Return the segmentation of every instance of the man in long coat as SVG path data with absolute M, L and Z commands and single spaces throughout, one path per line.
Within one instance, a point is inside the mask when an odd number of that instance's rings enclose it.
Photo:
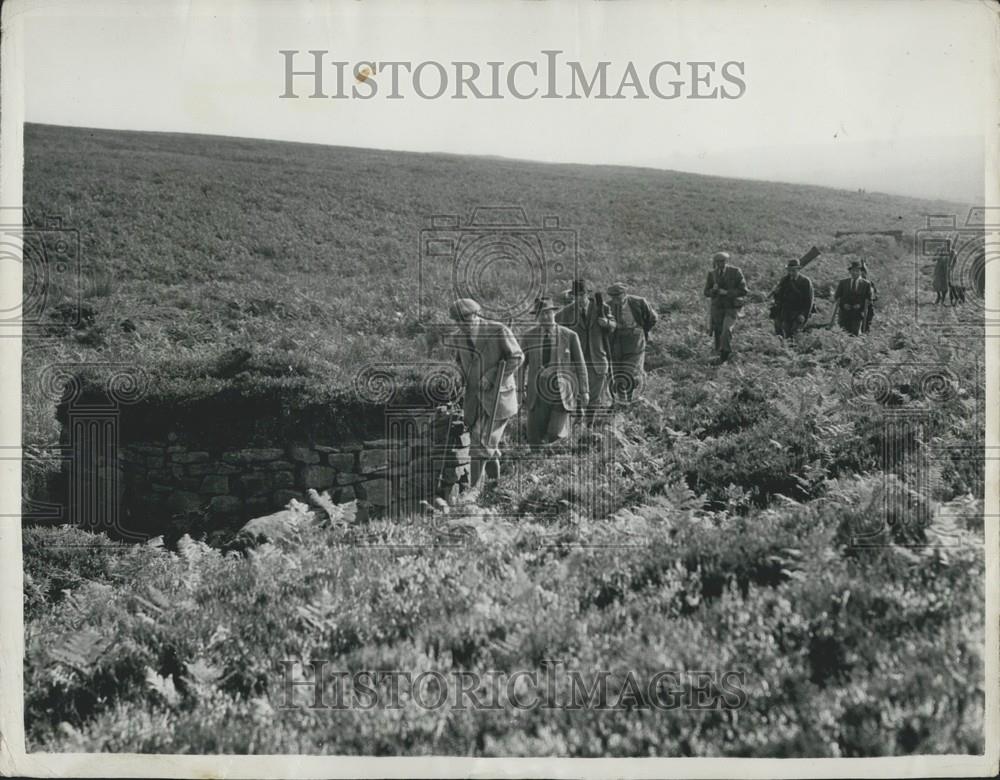
M 859 335 L 864 324 L 872 298 L 872 286 L 870 282 L 863 278 L 861 272 L 862 268 L 860 262 L 852 261 L 849 266 L 850 278 L 839 281 L 834 297 L 838 310 L 838 321 L 840 326 L 852 335 Z
M 518 406 L 515 376 L 524 358 L 521 348 L 510 330 L 504 324 L 482 318 L 480 305 L 471 298 L 457 299 L 449 308 L 449 316 L 460 325 L 456 338 L 456 357 L 465 382 L 464 419 L 471 432 L 471 489 L 476 492 L 480 486 L 484 470 L 493 480 L 499 475 L 500 453 L 499 445 L 508 422 L 517 414 Z
M 541 298 L 537 305 L 538 324 L 522 335 L 526 359 L 522 372 L 526 374 L 527 442 L 533 446 L 552 443 L 567 436 L 569 432 L 570 415 L 575 411 L 588 408 L 588 376 L 579 339 L 575 331 L 556 323 L 555 316 L 557 305 L 549 298 Z
M 814 298 L 813 286 L 811 280 L 800 273 L 800 264 L 798 260 L 793 259 L 788 262 L 786 275 L 782 278 L 773 294 L 776 306 L 779 335 L 785 338 L 792 338 L 801 329 L 812 314 Z
M 718 354 L 720 363 L 729 359 L 732 349 L 732 332 L 748 291 L 744 275 L 739 268 L 729 265 L 730 256 L 728 252 L 718 252 L 713 255 L 713 270 L 709 272 L 703 294 L 711 299 L 710 310 L 710 323 L 714 347 Z
M 600 292 L 590 297 L 585 280 L 576 279 L 571 290 L 572 302 L 558 311 L 555 318 L 556 322 L 573 330 L 578 336 L 587 370 L 589 397 L 588 417 L 592 418 L 595 412 L 602 408 L 610 406 L 611 398 L 609 387 L 610 350 L 610 337 L 617 325 L 608 304 L 604 302 Z
M 616 400 L 632 401 L 636 390 L 640 387 L 644 372 L 644 358 L 650 332 L 658 321 L 658 316 L 645 298 L 628 294 L 625 284 L 615 283 L 608 288 L 610 312 L 616 324 L 610 339 L 614 386 L 612 392 Z

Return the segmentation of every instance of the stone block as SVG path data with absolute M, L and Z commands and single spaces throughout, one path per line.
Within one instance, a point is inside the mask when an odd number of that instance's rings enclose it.
M 267 513 L 273 508 L 270 497 L 265 497 L 257 496 L 246 500 L 245 505 L 246 513 L 254 517 L 260 516 Z
M 201 451 L 193 452 L 179 452 L 170 454 L 170 459 L 175 463 L 182 464 L 203 463 L 209 461 L 210 457 L 209 453 Z
M 211 512 L 223 515 L 234 515 L 239 513 L 243 507 L 243 502 L 238 497 L 227 495 L 217 495 L 212 498 L 209 503 L 209 508 Z
M 383 447 L 376 449 L 365 449 L 359 455 L 359 471 L 367 474 L 385 469 L 387 464 L 387 450 Z
M 227 476 L 215 475 L 208 475 L 203 478 L 200 487 L 200 492 L 215 495 L 227 494 L 229 491 L 229 479 Z
M 384 506 L 388 505 L 388 485 L 386 479 L 379 478 L 355 485 L 356 494 L 365 500 L 371 505 Z
M 264 463 L 255 464 L 255 468 L 266 470 L 286 470 L 291 471 L 295 469 L 295 464 L 293 462 L 285 460 L 277 460 Z
M 381 439 L 367 440 L 363 441 L 363 449 L 367 450 L 372 449 L 385 449 L 388 444 L 388 440 L 384 438 L 379 438 Z
M 343 485 L 354 484 L 364 480 L 363 476 L 359 474 L 341 472 L 336 475 L 336 485 Z
M 458 465 L 470 463 L 470 450 L 467 446 L 466 448 L 450 450 L 447 455 L 446 461 L 448 465 Z
M 295 479 L 292 471 L 276 471 L 270 473 L 271 481 L 271 485 L 276 488 L 292 488 L 295 484 Z
M 331 453 L 326 456 L 328 464 L 340 471 L 345 471 L 349 472 L 355 470 L 356 456 L 352 453 Z
M 299 483 L 302 487 L 322 490 L 332 486 L 335 481 L 335 473 L 334 469 L 328 466 L 316 465 L 309 465 L 304 467 L 300 470 Z
M 186 470 L 185 466 L 178 464 L 172 464 L 170 467 L 170 472 L 175 479 L 179 479 L 183 478 L 186 474 L 191 473 Z
M 302 445 L 294 445 L 287 448 L 287 455 L 290 459 L 299 463 L 310 464 L 318 464 L 320 461 L 320 453 L 308 446 Z
M 193 464 L 187 467 L 187 473 L 192 476 L 203 476 L 211 474 L 216 475 L 232 475 L 237 474 L 239 470 L 234 466 L 220 462 L 210 462 L 201 464 Z M 174 468 L 180 469 L 182 467 L 176 466 Z
M 459 482 L 461 478 L 469 473 L 469 468 L 466 464 L 462 466 L 454 467 L 447 467 L 441 471 L 441 482 L 446 485 L 454 484 Z
M 186 490 L 193 491 L 199 491 L 202 481 L 202 477 L 193 477 L 187 476 L 175 479 L 175 483 Z
M 167 447 L 166 448 L 166 453 L 170 454 L 187 451 L 187 446 L 183 445 L 172 445 Z
M 284 455 L 284 450 L 276 448 L 249 448 L 223 454 L 222 459 L 224 462 L 232 464 L 247 464 L 264 462 L 277 460 Z
M 150 468 L 155 469 L 163 468 L 165 463 L 165 458 L 161 455 L 153 455 L 151 456 L 145 456 L 145 465 Z
M 135 452 L 145 455 L 158 455 L 162 456 L 165 452 L 165 448 L 163 446 L 140 443 L 131 445 Z
M 355 490 L 353 485 L 346 485 L 335 490 L 332 497 L 335 504 L 348 503 L 356 498 Z
M 149 470 L 148 475 L 149 481 L 169 484 L 175 481 L 178 477 L 172 471 L 162 470 Z
M 184 514 L 200 510 L 204 499 L 196 493 L 182 490 L 176 490 L 170 494 L 167 500 L 167 507 L 169 511 L 175 514 Z

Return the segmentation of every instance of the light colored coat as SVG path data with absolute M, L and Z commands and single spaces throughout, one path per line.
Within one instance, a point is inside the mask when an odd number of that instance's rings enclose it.
M 559 395 L 563 408 L 568 412 L 576 409 L 581 396 L 588 393 L 588 377 L 578 336 L 572 329 L 555 324 L 553 349 L 548 370 L 556 373 Z M 539 377 L 543 369 L 544 328 L 540 324 L 527 331 L 522 338 L 526 355 L 525 365 L 527 378 L 526 405 L 529 410 L 534 408 L 539 401 L 554 400 L 541 397 L 539 390 Z
M 498 322 L 483 319 L 479 321 L 474 338 L 468 339 L 462 333 L 452 336 L 452 343 L 456 348 L 456 357 L 465 381 L 464 419 L 469 428 L 473 427 L 480 414 L 489 417 L 497 400 L 497 388 L 495 382 L 501 361 L 506 361 L 501 379 L 496 420 L 506 420 L 516 415 L 518 407 L 515 375 L 524 359 L 523 352 L 509 328 Z

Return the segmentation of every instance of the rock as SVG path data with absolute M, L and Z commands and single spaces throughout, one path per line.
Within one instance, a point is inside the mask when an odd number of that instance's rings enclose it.
M 387 464 L 387 453 L 385 447 L 378 449 L 367 449 L 361 452 L 359 456 L 359 471 L 366 474 L 371 473 L 385 469 Z
M 357 483 L 363 481 L 364 477 L 360 474 L 346 473 L 341 472 L 336 475 L 336 485 L 347 485 Z
M 238 473 L 238 469 L 231 465 L 219 462 L 211 462 L 202 464 L 192 464 L 187 469 L 187 473 L 193 476 L 202 476 L 210 474 L 223 475 L 232 475 Z M 175 466 L 174 468 L 180 468 Z
M 277 460 L 284 455 L 284 449 L 268 448 L 250 448 L 222 454 L 222 461 L 233 464 L 247 464 Z
M 339 471 L 353 471 L 355 467 L 355 455 L 352 453 L 332 453 L 327 455 L 327 463 Z
M 307 446 L 299 445 L 292 445 L 287 450 L 287 454 L 290 459 L 299 463 L 310 464 L 318 464 L 320 461 L 320 454 L 315 450 Z
M 214 513 L 224 515 L 232 515 L 237 514 L 243 509 L 243 503 L 239 498 L 229 495 L 218 495 L 213 497 L 209 503 L 209 509 Z
M 380 478 L 365 482 L 355 486 L 357 494 L 371 505 L 380 506 L 386 506 L 388 503 L 388 485 L 387 480 Z
M 328 466 L 316 465 L 311 465 L 301 468 L 299 479 L 299 484 L 304 487 L 322 490 L 332 486 L 335 481 L 335 473 L 334 469 Z
M 180 490 L 172 492 L 167 500 L 167 507 L 170 512 L 174 514 L 185 514 L 200 510 L 204 499 L 196 493 L 187 491 Z
M 381 438 L 383 439 L 367 440 L 362 443 L 365 450 L 376 449 L 384 450 L 388 444 L 388 439 Z
M 348 485 L 336 489 L 333 494 L 333 499 L 334 503 L 339 504 L 347 503 L 354 500 L 356 498 L 354 486 L 352 485 Z
M 295 464 L 290 461 L 282 460 L 277 460 L 264 463 L 255 464 L 256 468 L 268 470 L 286 470 L 290 471 L 295 469 Z
M 200 492 L 215 495 L 229 494 L 229 479 L 227 476 L 215 475 L 208 475 L 203 478 L 200 487 Z
M 210 455 L 206 452 L 194 451 L 196 452 L 177 452 L 170 455 L 171 462 L 182 464 L 203 463 L 210 460 Z

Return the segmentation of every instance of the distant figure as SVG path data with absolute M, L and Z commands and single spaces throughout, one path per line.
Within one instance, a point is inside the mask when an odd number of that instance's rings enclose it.
M 610 338 L 612 369 L 614 386 L 612 390 L 615 400 L 630 401 L 634 399 L 636 389 L 640 386 L 644 371 L 644 357 L 650 332 L 658 321 L 658 317 L 645 298 L 627 294 L 627 287 L 621 283 L 615 283 L 608 288 L 610 312 L 617 325 Z
M 550 297 L 539 299 L 536 305 L 537 324 L 523 335 L 523 344 L 526 357 L 522 373 L 526 374 L 527 440 L 532 447 L 565 439 L 569 432 L 570 414 L 578 409 L 585 410 L 588 406 L 588 374 L 577 332 L 556 323 L 555 314 L 558 307 Z
M 858 261 L 852 261 L 849 266 L 850 278 L 841 280 L 838 284 L 834 297 L 838 312 L 838 321 L 840 326 L 849 333 L 856 336 L 861 333 L 872 297 L 872 284 L 861 277 L 862 266 Z
M 480 488 L 484 470 L 491 479 L 496 479 L 499 474 L 500 454 L 499 444 L 509 420 L 517 414 L 517 392 L 514 377 L 524 358 L 521 348 L 509 329 L 502 323 L 484 319 L 480 315 L 481 307 L 474 299 L 464 298 L 455 301 L 449 308 L 449 316 L 459 324 L 459 333 L 456 338 L 456 357 L 465 381 L 464 419 L 471 432 L 471 451 L 470 498 L 474 498 Z
M 935 259 L 933 277 L 933 289 L 936 296 L 934 305 L 945 304 L 945 297 L 949 292 L 949 281 L 951 269 L 953 262 L 953 254 L 949 247 L 947 248 L 942 248 L 938 253 Z
M 862 326 L 862 332 L 866 335 L 869 331 L 874 315 L 874 303 L 878 301 L 878 292 L 877 287 L 873 281 L 869 278 L 866 264 L 862 260 L 861 267 L 861 276 L 864 280 L 868 281 L 871 286 L 871 297 L 869 301 Z
M 718 354 L 720 364 L 729 359 L 732 349 L 732 331 L 748 291 L 743 273 L 738 267 L 728 265 L 730 257 L 729 252 L 718 252 L 713 255 L 713 270 L 709 272 L 704 291 L 705 296 L 711 298 L 710 315 L 711 332 L 713 337 L 714 348 Z
M 814 293 L 811 280 L 800 273 L 800 262 L 794 258 L 787 263 L 787 273 L 781 280 L 773 293 L 776 309 L 776 327 L 778 334 L 784 338 L 792 338 L 803 327 L 813 311 Z
M 610 308 L 599 292 L 589 297 L 586 282 L 582 279 L 576 279 L 570 292 L 571 302 L 555 315 L 556 322 L 573 330 L 578 336 L 587 368 L 589 399 L 588 418 L 592 419 L 595 411 L 611 405 L 609 382 L 610 354 L 610 337 L 616 327 L 616 322 Z

